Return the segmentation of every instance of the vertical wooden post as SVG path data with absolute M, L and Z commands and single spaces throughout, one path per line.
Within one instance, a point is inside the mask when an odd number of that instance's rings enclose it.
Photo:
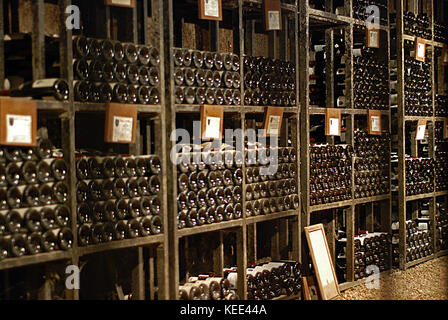
M 45 78 L 45 45 L 44 22 L 44 0 L 36 0 L 32 2 L 33 27 L 32 38 L 32 56 L 33 76 L 33 80 Z
M 134 300 L 145 300 L 145 277 L 144 273 L 143 248 L 139 247 L 134 250 L 137 250 L 137 262 L 134 266 L 132 270 L 132 289 Z

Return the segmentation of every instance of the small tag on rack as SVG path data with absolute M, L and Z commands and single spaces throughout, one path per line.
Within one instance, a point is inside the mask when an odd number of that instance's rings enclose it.
M 134 8 L 135 6 L 135 0 L 105 0 L 105 4 L 109 6 L 116 6 L 121 7 Z
M 224 110 L 223 106 L 203 105 L 201 108 L 201 136 L 203 140 L 217 140 L 222 139 L 223 132 Z
M 378 29 L 371 29 L 367 28 L 367 47 L 372 48 L 380 48 L 380 30 Z
M 131 144 L 135 143 L 136 139 L 137 111 L 136 106 L 126 105 L 114 103 L 111 103 L 106 106 L 105 129 L 105 142 L 110 143 L 127 144 Z
M 265 113 L 265 124 L 264 126 L 266 137 L 275 136 L 279 136 L 281 133 L 282 122 L 283 120 L 284 108 L 282 107 L 267 107 Z
M 427 121 L 425 120 L 419 120 L 417 124 L 417 129 L 416 136 L 415 140 L 419 141 L 420 140 L 424 140 L 425 138 L 426 131 L 427 125 Z
M 342 120 L 341 111 L 337 109 L 333 108 L 326 108 L 325 115 L 325 135 L 328 136 L 341 136 L 341 124 Z
M 374 135 L 381 135 L 382 133 L 381 111 L 377 110 L 369 110 L 368 115 L 369 125 L 368 130 L 369 128 L 369 134 Z
M 206 20 L 212 20 L 221 21 L 222 19 L 222 0 L 198 0 L 198 7 L 199 19 Z
M 265 30 L 268 31 L 272 31 L 281 30 L 282 28 L 282 15 L 281 11 L 280 0 L 264 0 L 263 3 L 264 11 L 263 9 L 264 15 L 264 20 Z
M 415 59 L 419 61 L 425 62 L 426 58 L 426 44 L 425 40 L 420 38 L 416 37 L 415 43 Z

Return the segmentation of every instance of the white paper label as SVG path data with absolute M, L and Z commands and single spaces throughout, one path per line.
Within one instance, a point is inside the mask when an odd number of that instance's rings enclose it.
M 204 14 L 205 16 L 219 18 L 219 1 L 217 0 L 204 0 Z
M 57 79 L 41 79 L 43 80 L 38 80 L 34 82 L 33 81 L 32 88 L 41 88 L 52 87 Z
M 370 32 L 369 30 L 370 47 L 374 47 L 375 48 L 379 47 L 379 42 L 378 31 L 376 30 L 371 30 Z
M 380 117 L 378 116 L 372 116 L 371 119 L 371 131 L 374 132 L 379 132 L 381 131 L 380 124 Z
M 418 44 L 418 48 L 417 52 L 418 58 L 423 59 L 425 58 L 425 44 L 419 43 Z
M 416 140 L 423 140 L 425 136 L 426 129 L 426 125 L 419 125 L 417 129 Z
M 129 117 L 123 117 L 116 116 L 114 117 L 113 136 L 113 142 L 132 142 L 133 130 L 133 118 Z
M 280 30 L 280 12 L 278 11 L 268 11 L 268 29 L 271 30 Z
M 329 131 L 330 135 L 339 135 L 339 119 L 337 118 L 330 118 L 329 121 L 329 126 L 330 130 Z
M 281 117 L 279 116 L 270 116 L 269 119 L 268 126 L 267 130 L 269 135 L 274 135 L 272 136 L 279 135 L 281 121 Z
M 322 232 L 319 230 L 310 233 L 309 236 L 312 244 L 315 260 L 316 265 L 319 271 L 319 277 L 321 281 L 323 287 L 326 287 L 334 282 L 333 274 L 331 264 L 329 259 L 328 252 L 324 240 Z
M 28 144 L 32 143 L 32 116 L 16 115 L 6 115 L 7 125 L 7 143 L 13 143 Z
M 220 130 L 221 118 L 217 117 L 207 117 L 206 122 L 205 137 L 208 139 L 219 139 L 220 137 Z
M 130 7 L 131 3 L 131 0 L 112 0 L 111 2 L 112 4 L 121 5 L 129 5 Z

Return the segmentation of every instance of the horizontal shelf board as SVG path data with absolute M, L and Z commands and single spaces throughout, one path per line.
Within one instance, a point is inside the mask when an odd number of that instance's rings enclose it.
M 299 295 L 290 295 L 292 296 L 282 295 L 280 296 L 272 299 L 272 301 L 290 300 L 300 300 L 301 298 L 301 294 L 297 294 Z
M 67 102 L 56 101 L 50 100 L 36 100 L 37 108 L 38 111 L 47 111 L 64 112 L 68 111 L 69 107 L 69 103 Z
M 106 108 L 106 104 L 102 103 L 82 103 L 76 102 L 75 105 L 75 111 L 78 112 L 105 112 Z M 160 113 L 162 109 L 161 110 L 161 105 L 148 105 L 130 104 L 126 104 L 126 106 L 136 106 L 139 113 Z
M 310 206 L 310 212 L 314 212 L 339 208 L 351 206 L 353 204 L 353 200 L 345 200 L 347 201 L 343 201 L 326 204 L 318 205 L 314 206 Z
M 379 195 L 377 196 L 364 198 L 356 199 L 354 201 L 355 204 L 362 204 L 367 203 L 380 201 L 385 200 L 387 200 L 391 198 L 391 195 L 389 194 L 385 194 L 387 195 Z
M 436 197 L 448 195 L 448 191 L 437 191 L 439 192 L 435 192 L 435 195 Z
M 409 262 L 405 264 L 406 268 L 412 267 L 421 263 L 427 262 L 428 261 L 434 259 L 435 255 L 436 254 L 431 254 L 431 255 L 420 259 Z
M 444 43 L 439 42 L 432 40 L 426 40 L 425 38 L 425 42 L 429 45 L 433 46 L 442 47 L 444 46 Z M 403 41 L 406 40 L 414 41 L 416 37 L 411 35 L 403 34 L 402 37 Z
M 365 21 L 353 18 L 352 17 L 353 24 L 361 26 L 366 26 L 366 22 Z M 380 27 L 379 29 L 383 31 L 389 31 L 389 27 L 384 25 L 381 25 L 380 23 Z
M 223 105 L 224 112 L 229 113 L 264 113 L 267 107 L 265 106 L 241 106 L 227 105 Z M 177 113 L 199 113 L 201 109 L 201 105 L 181 105 L 177 104 L 175 107 Z M 298 107 L 284 107 L 284 113 L 288 114 L 289 113 L 293 114 L 297 114 L 299 109 Z
M 341 111 L 341 114 L 346 114 L 363 115 L 367 115 L 369 110 L 367 109 L 362 109 L 342 108 L 334 108 Z M 312 115 L 324 115 L 327 108 L 321 107 L 309 107 L 309 114 Z M 380 110 L 381 114 L 384 115 L 388 116 L 391 112 L 388 110 Z
M 320 10 L 313 9 L 309 8 L 308 11 L 310 19 L 311 20 L 315 20 L 325 22 L 330 22 L 336 24 L 347 24 L 347 25 L 351 23 L 351 18 L 349 17 L 334 14 L 334 13 L 327 12 Z
M 438 258 L 443 256 L 448 255 L 448 249 L 443 250 L 439 251 L 436 253 L 436 257 Z
M 32 265 L 39 264 L 61 260 L 70 260 L 72 257 L 72 251 L 70 250 L 68 251 L 58 251 L 46 253 L 43 253 L 36 255 L 25 256 L 17 258 L 10 258 L 0 261 L 0 270 L 5 270 L 13 268 L 23 267 Z
M 423 199 L 427 198 L 431 198 L 435 196 L 435 193 L 433 192 L 430 193 L 422 194 L 411 196 L 406 196 L 406 201 L 411 201 Z
M 239 220 L 234 220 L 218 223 L 211 224 L 209 225 L 205 225 L 192 228 L 187 228 L 177 231 L 177 236 L 180 238 L 184 237 L 203 233 L 207 233 L 221 230 L 233 228 L 240 227 L 242 226 L 243 220 L 241 219 L 237 219 Z
M 247 225 L 248 224 L 258 223 L 261 222 L 268 221 L 285 218 L 288 217 L 297 216 L 298 214 L 298 209 L 297 211 L 293 210 L 289 210 L 289 211 L 282 212 L 265 215 L 254 216 L 246 218 Z
M 158 235 L 138 238 L 134 239 L 128 239 L 106 243 L 102 243 L 97 245 L 93 245 L 86 247 L 79 247 L 79 256 L 87 255 L 99 252 L 116 250 L 128 248 L 144 246 L 148 245 L 159 244 L 164 242 L 164 234 Z
M 405 116 L 404 119 L 406 121 L 415 121 L 422 120 L 433 121 L 434 119 L 434 117 L 422 116 Z

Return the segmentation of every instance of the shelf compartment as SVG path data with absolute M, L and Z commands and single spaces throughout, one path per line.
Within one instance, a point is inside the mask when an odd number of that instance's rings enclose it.
M 435 193 L 433 192 L 429 193 L 422 194 L 411 196 L 406 196 L 406 201 L 413 201 L 427 198 L 431 198 L 435 196 Z
M 5 270 L 9 269 L 22 267 L 39 264 L 61 260 L 72 260 L 72 250 L 64 251 L 59 251 L 44 253 L 33 255 L 25 256 L 17 258 L 10 258 L 0 261 L 0 270 Z
M 207 233 L 227 229 L 237 228 L 241 227 L 243 223 L 243 219 L 237 219 L 239 220 L 234 220 L 207 225 L 199 226 L 191 228 L 187 228 L 177 231 L 177 235 L 179 239 L 180 238 L 199 234 L 203 233 Z
M 75 111 L 78 112 L 105 112 L 106 110 L 106 104 L 102 103 L 75 103 Z M 160 113 L 162 109 L 160 105 L 148 105 L 132 104 L 128 104 L 126 105 L 132 106 L 136 106 L 139 113 Z
M 313 206 L 310 206 L 310 212 L 315 212 L 320 211 L 333 209 L 347 207 L 352 205 L 353 204 L 353 200 L 347 200 L 343 201 L 325 204 Z
M 262 215 L 250 217 L 246 218 L 246 220 L 247 224 L 251 224 L 280 219 L 290 217 L 296 216 L 298 215 L 298 211 L 292 210 L 291 210 L 283 212 L 270 214 L 266 215 Z
M 372 202 L 376 202 L 385 200 L 389 200 L 391 197 L 391 195 L 389 194 L 384 194 L 386 195 L 381 195 L 370 197 L 355 199 L 354 201 L 355 205 L 368 203 Z

